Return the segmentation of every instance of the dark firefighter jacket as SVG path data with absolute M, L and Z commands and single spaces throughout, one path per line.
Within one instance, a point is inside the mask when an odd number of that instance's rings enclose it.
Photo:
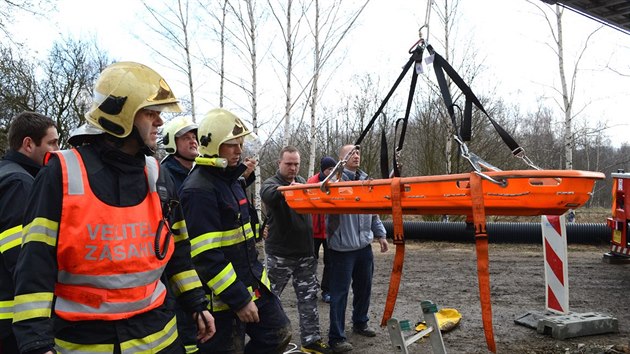
M 269 226 L 269 235 L 265 242 L 265 249 L 268 254 L 281 257 L 293 258 L 310 257 L 314 257 L 313 228 L 311 214 L 299 214 L 289 207 L 281 191 L 278 191 L 278 187 L 291 185 L 280 174 L 279 170 L 275 175 L 270 177 L 264 181 L 261 187 L 261 198 L 266 206 L 267 223 Z M 301 176 L 296 176 L 295 181 L 298 183 L 305 183 L 305 181 Z
M 22 221 L 24 214 L 26 200 L 32 187 L 34 179 L 41 167 L 25 155 L 16 151 L 9 150 L 0 164 L 0 339 L 5 338 L 11 334 L 11 324 L 13 316 L 13 303 L 14 289 L 13 276 L 21 245 Z
M 53 296 L 58 273 L 56 239 L 58 235 L 62 204 L 62 187 L 61 164 L 54 155 L 37 176 L 27 204 L 29 208 L 25 214 L 22 250 L 16 268 L 16 290 L 13 328 L 22 354 L 42 353 L 53 348 L 55 342 L 59 349 L 73 347 L 80 352 L 112 352 L 114 343 L 119 343 L 122 353 L 144 350 L 158 351 L 173 345 L 176 324 L 174 314 L 163 305 L 153 310 L 139 314 L 127 319 L 108 321 L 68 321 L 54 315 Z M 130 156 L 98 140 L 96 143 L 78 148 L 86 167 L 90 188 L 101 201 L 110 205 L 123 207 L 139 204 L 148 194 L 148 185 L 144 170 L 146 162 L 143 155 Z M 171 286 L 182 290 L 178 300 L 190 312 L 199 311 L 205 307 L 206 301 L 190 260 L 190 245 L 187 235 L 186 226 L 180 209 L 174 208 L 169 218 L 175 241 L 175 249 L 172 257 L 165 267 L 163 279 L 168 279 Z M 171 198 L 173 198 L 172 184 L 170 186 Z M 185 282 L 192 279 L 192 285 Z
M 197 164 L 184 182 L 180 194 L 181 201 L 185 217 L 188 222 L 188 231 L 190 236 L 193 262 L 201 280 L 205 286 L 210 303 L 209 309 L 214 312 L 228 310 L 237 311 L 249 302 L 258 298 L 258 290 L 263 286 L 269 288 L 269 281 L 262 264 L 258 261 L 254 234 L 250 220 L 249 203 L 239 177 L 245 169 L 244 165 L 234 168 L 223 169 Z
M 183 182 L 187 176 L 190 171 L 182 165 L 173 155 L 168 155 L 161 163 L 163 167 L 168 168 L 170 176 L 173 181 L 176 193 L 178 192 Z
M 198 353 L 195 325 L 192 318 L 185 313 L 180 307 L 173 303 L 174 301 L 169 293 L 167 300 L 167 305 L 175 309 L 177 318 L 178 328 L 179 335 L 185 347 L 187 353 Z M 178 193 L 184 180 L 188 176 L 189 170 L 185 167 L 176 159 L 174 155 L 171 154 L 162 160 L 161 164 L 163 169 L 167 170 L 170 177 L 175 187 L 175 191 Z

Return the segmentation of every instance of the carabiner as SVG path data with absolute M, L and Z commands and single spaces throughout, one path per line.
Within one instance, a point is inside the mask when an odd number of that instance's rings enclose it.
M 479 171 L 475 171 L 475 173 L 484 179 L 485 179 L 502 187 L 506 187 L 507 185 L 507 180 L 503 179 L 504 180 L 497 180 Z
M 426 44 L 424 38 L 421 37 L 418 41 L 413 44 L 408 51 L 409 54 L 413 54 L 415 50 L 419 47 L 424 48 Z
M 541 168 L 534 164 L 525 153 L 524 149 L 520 148 L 521 149 L 518 153 L 513 156 L 515 156 L 521 159 L 529 166 L 536 170 L 541 170 Z

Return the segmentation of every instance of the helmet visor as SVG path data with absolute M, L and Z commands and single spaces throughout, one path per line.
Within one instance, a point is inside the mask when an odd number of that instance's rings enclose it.
M 181 128 L 180 130 L 175 133 L 175 137 L 179 138 L 180 137 L 185 134 L 193 130 L 198 129 L 198 128 L 197 124 L 191 124 Z
M 182 112 L 182 107 L 176 102 L 172 102 L 174 103 L 167 103 L 163 104 L 151 105 L 143 107 L 143 109 L 151 110 L 161 112 L 173 113 L 177 113 Z
M 262 146 L 261 141 L 257 134 L 256 134 L 252 132 L 244 137 L 243 151 L 243 155 L 246 156 L 253 156 L 258 154 L 259 153 Z

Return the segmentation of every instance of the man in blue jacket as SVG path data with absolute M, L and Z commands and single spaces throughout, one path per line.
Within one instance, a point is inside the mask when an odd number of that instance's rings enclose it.
M 362 214 L 332 214 L 327 217 L 328 246 L 330 250 L 330 259 L 332 271 L 330 277 L 330 293 L 331 297 L 330 312 L 329 345 L 335 353 L 351 351 L 353 347 L 347 340 L 345 333 L 345 316 L 350 285 L 352 284 L 353 294 L 353 309 L 352 314 L 353 332 L 362 336 L 371 337 L 376 336 L 376 332 L 368 326 L 369 319 L 368 315 L 371 293 L 374 263 L 371 243 L 376 236 L 380 245 L 381 252 L 385 252 L 389 249 L 386 237 L 386 231 L 378 215 Z M 339 151 L 339 158 L 347 160 L 342 176 L 342 180 L 365 180 L 369 177 L 365 172 L 359 169 L 360 159 L 360 150 L 353 145 L 344 145 Z

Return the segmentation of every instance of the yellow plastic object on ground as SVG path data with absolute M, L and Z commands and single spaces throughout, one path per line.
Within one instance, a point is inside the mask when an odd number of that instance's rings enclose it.
M 435 315 L 441 332 L 447 332 L 451 330 L 456 327 L 459 323 L 462 317 L 460 313 L 456 309 L 450 308 L 441 308 Z M 416 324 L 415 330 L 419 332 L 427 328 L 427 327 L 424 321 Z

